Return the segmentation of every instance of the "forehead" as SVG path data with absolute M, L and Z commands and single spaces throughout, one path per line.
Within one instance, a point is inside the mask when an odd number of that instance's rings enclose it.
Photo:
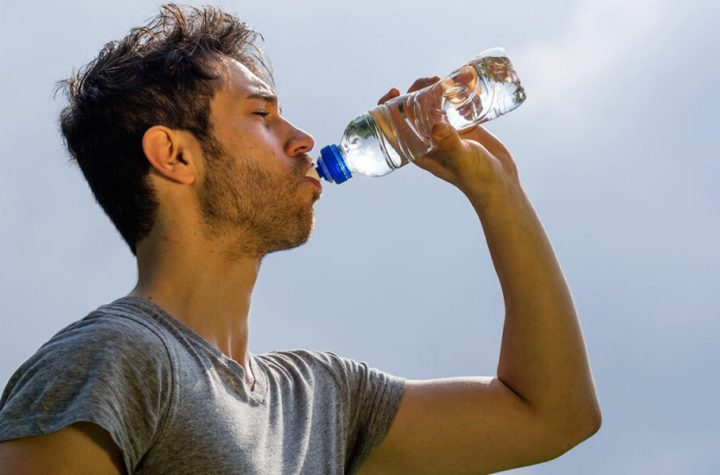
M 232 100 L 238 100 L 245 99 L 249 97 L 263 97 L 267 99 L 276 99 L 276 95 L 273 89 L 264 81 L 243 64 L 233 59 L 227 58 L 223 60 L 221 76 L 222 85 L 218 91 L 220 94 L 229 96 Z

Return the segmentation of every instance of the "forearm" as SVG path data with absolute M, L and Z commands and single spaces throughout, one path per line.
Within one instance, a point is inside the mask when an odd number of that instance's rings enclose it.
M 535 212 L 517 180 L 512 178 L 481 196 L 467 194 L 481 221 L 496 271 L 499 277 L 505 302 L 506 312 L 497 377 L 524 399 L 540 414 L 563 424 L 596 425 L 599 413 L 590 367 L 579 322 L 569 290 L 551 245 Z

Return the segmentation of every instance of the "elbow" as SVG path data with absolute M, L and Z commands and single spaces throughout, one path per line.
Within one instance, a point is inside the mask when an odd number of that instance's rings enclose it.
M 596 408 L 592 413 L 589 422 L 588 426 L 590 430 L 590 434 L 586 437 L 588 438 L 593 435 L 599 431 L 602 425 L 602 415 L 600 409 Z
M 565 417 L 560 416 L 556 419 L 560 422 L 558 425 L 560 430 L 564 431 L 573 443 L 571 447 L 573 447 L 588 439 L 598 432 L 602 425 L 602 415 L 599 403 L 594 393 L 573 402 L 564 404 L 565 412 L 564 410 Z
M 564 454 L 585 441 L 591 437 L 599 431 L 602 425 L 602 416 L 599 408 L 594 408 L 582 417 L 576 417 L 569 421 L 560 428 L 556 428 L 554 432 L 559 435 L 554 439 L 561 442 L 555 448 L 548 460 L 554 459 Z
M 586 440 L 599 431 L 602 425 L 602 414 L 597 398 L 593 398 L 591 402 L 587 404 L 587 407 L 583 417 L 579 418 L 583 423 L 579 424 L 582 429 L 581 434 L 583 438 L 580 442 Z
M 572 447 L 578 445 L 591 437 L 600 430 L 602 423 L 602 416 L 600 410 L 594 410 L 585 417 L 575 432 Z

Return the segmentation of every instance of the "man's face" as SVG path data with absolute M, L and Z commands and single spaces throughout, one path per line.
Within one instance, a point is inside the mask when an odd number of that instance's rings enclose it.
M 313 138 L 281 117 L 278 101 L 271 88 L 241 64 L 233 60 L 226 60 L 227 69 L 221 86 L 211 101 L 212 140 L 204 144 L 206 169 L 200 201 L 206 234 L 211 238 L 237 236 L 238 240 L 233 243 L 239 253 L 261 256 L 268 253 L 298 246 L 307 241 L 312 230 L 314 219 L 312 205 L 320 196 L 320 190 L 315 181 L 304 177 L 313 166 L 307 154 L 314 145 Z

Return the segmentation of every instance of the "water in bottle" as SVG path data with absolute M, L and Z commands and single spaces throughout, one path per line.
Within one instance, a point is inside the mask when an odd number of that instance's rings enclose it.
M 318 174 L 330 182 L 342 183 L 356 174 L 371 176 L 382 176 L 435 149 L 430 135 L 432 126 L 439 122 L 447 122 L 459 131 L 496 118 L 513 110 L 523 103 L 526 96 L 511 62 L 502 48 L 494 48 L 484 52 L 437 83 L 415 92 L 394 98 L 353 119 L 348 125 L 339 144 L 323 147 L 317 166 Z

